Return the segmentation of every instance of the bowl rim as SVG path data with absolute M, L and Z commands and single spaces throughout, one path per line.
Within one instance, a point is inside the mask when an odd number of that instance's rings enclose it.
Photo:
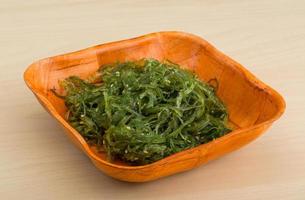
M 91 47 L 76 51 L 45 58 L 37 61 L 28 66 L 23 75 L 25 83 L 36 96 L 40 100 L 44 103 L 45 107 L 57 121 L 72 133 L 72 136 L 76 138 L 82 146 L 83 151 L 92 159 L 105 165 L 116 168 L 129 170 L 140 169 L 157 166 L 174 158 L 179 156 L 181 154 L 194 151 L 205 148 L 208 148 L 214 144 L 220 142 L 238 134 L 270 124 L 275 121 L 284 113 L 286 106 L 284 98 L 275 90 L 259 79 L 239 63 L 223 53 L 213 45 L 202 38 L 193 34 L 179 31 L 162 31 L 160 32 L 155 32 L 151 33 L 128 39 L 120 40 L 97 45 Z M 246 127 L 236 129 L 225 135 L 207 143 L 199 145 L 195 147 L 181 151 L 149 164 L 136 166 L 121 165 L 109 162 L 101 158 L 91 149 L 89 145 L 81 135 L 81 134 L 72 127 L 63 117 L 59 115 L 52 103 L 39 91 L 35 88 L 33 86 L 29 75 L 32 68 L 39 63 L 53 58 L 59 56 L 68 55 L 85 52 L 89 50 L 98 48 L 103 49 L 116 45 L 128 42 L 134 43 L 150 37 L 160 37 L 164 34 L 181 37 L 186 37 L 191 38 L 194 42 L 198 43 L 204 47 L 206 51 L 215 56 L 217 62 L 222 61 L 220 62 L 228 63 L 242 74 L 251 85 L 265 91 L 276 100 L 277 107 L 277 111 L 271 119 Z

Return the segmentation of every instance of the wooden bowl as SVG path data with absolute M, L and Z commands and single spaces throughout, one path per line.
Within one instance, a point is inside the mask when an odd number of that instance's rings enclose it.
M 180 32 L 158 32 L 131 39 L 99 45 L 75 52 L 39 60 L 28 67 L 24 74 L 25 82 L 35 95 L 44 108 L 62 125 L 73 142 L 90 158 L 97 168 L 110 176 L 120 180 L 132 182 L 143 182 L 153 180 L 191 169 L 237 149 L 252 141 L 263 133 L 277 119 L 281 116 L 285 109 L 285 103 L 280 94 L 259 80 L 242 66 L 222 53 L 206 41 L 197 36 Z M 54 95 L 50 90 L 54 88 L 61 91 L 58 82 L 72 75 L 76 75 L 85 78 L 97 70 L 101 65 L 118 61 L 138 60 L 142 58 L 155 58 L 159 60 L 167 59 L 193 70 L 204 81 L 218 80 L 218 89 L 217 94 L 224 102 L 228 109 L 230 123 L 236 128 L 232 132 L 222 137 L 203 145 L 180 152 L 148 165 L 138 166 L 129 166 L 124 163 L 107 161 L 104 154 L 96 152 L 94 148 L 89 146 L 82 137 L 65 119 L 66 108 L 63 101 Z

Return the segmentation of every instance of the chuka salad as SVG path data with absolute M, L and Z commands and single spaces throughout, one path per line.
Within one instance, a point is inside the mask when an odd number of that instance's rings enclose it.
M 214 88 L 198 79 L 192 72 L 182 69 L 178 65 L 168 61 L 160 62 L 154 59 L 143 59 L 138 61 L 130 62 L 116 63 L 102 66 L 96 73 L 94 77 L 84 80 L 74 76 L 65 79 L 61 84 L 65 91 L 64 100 L 68 109 L 67 120 L 90 144 L 106 152 L 110 160 L 118 159 L 132 165 L 142 165 L 154 162 L 177 152 L 203 144 L 222 136 L 230 131 L 227 125 L 227 112 L 225 106 L 215 94 Z

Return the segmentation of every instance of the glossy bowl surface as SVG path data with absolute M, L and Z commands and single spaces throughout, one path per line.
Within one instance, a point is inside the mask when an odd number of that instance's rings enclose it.
M 126 40 L 99 45 L 75 52 L 43 59 L 31 64 L 24 73 L 25 82 L 35 95 L 44 108 L 63 126 L 68 136 L 92 161 L 96 167 L 108 175 L 120 180 L 132 182 L 143 182 L 153 180 L 191 169 L 237 149 L 249 143 L 259 136 L 277 119 L 281 116 L 285 109 L 285 103 L 282 97 L 274 90 L 259 80 L 241 65 L 225 55 L 203 39 L 191 34 L 180 32 L 158 32 Z M 148 165 L 138 166 L 129 166 L 123 163 L 117 162 L 112 163 L 107 160 L 104 154 L 97 153 L 65 119 L 66 108 L 63 101 L 54 95 L 50 90 L 54 88 L 61 91 L 58 82 L 72 75 L 79 76 L 85 78 L 97 70 L 101 65 L 118 61 L 124 61 L 137 60 L 143 58 L 155 58 L 159 60 L 167 59 L 190 69 L 204 81 L 217 80 L 218 84 L 217 94 L 225 103 L 229 112 L 229 118 L 231 125 L 235 127 L 234 131 L 224 136 L 206 144 L 180 152 Z

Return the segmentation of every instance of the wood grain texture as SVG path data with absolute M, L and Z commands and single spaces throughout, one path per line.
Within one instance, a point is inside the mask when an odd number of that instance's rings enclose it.
M 0 39 L 1 45 L 0 82 L 2 86 L 0 104 L 1 112 L 0 125 L 2 136 L 0 140 L 0 196 L 7 199 L 140 199 L 197 199 L 201 198 L 212 199 L 304 199 L 305 171 L 304 151 L 305 97 L 302 93 L 305 89 L 304 51 L 305 47 L 305 2 L 300 0 L 286 1 L 199 1 L 122 1 L 109 2 L 95 1 L 21 1 L 1 1 L 0 10 Z M 261 79 L 281 92 L 287 101 L 287 109 L 285 115 L 261 138 L 247 147 L 197 169 L 147 184 L 129 184 L 115 181 L 100 173 L 62 134 L 62 130 L 50 116 L 42 110 L 24 85 L 22 74 L 27 65 L 38 59 L 110 41 L 124 39 L 161 30 L 181 30 L 202 36 L 228 55 L 241 63 Z
M 35 62 L 28 67 L 24 74 L 24 80 L 42 105 L 64 128 L 68 136 L 92 161 L 100 170 L 117 179 L 130 182 L 146 182 L 192 169 L 242 147 L 255 139 L 271 126 L 273 122 L 281 116 L 285 109 L 284 99 L 274 90 L 256 78 L 242 66 L 222 53 L 202 38 L 188 33 L 180 32 L 156 32 L 135 38 L 98 45 L 75 52 L 47 58 Z M 235 125 L 234 130 L 228 134 L 211 142 L 178 153 L 144 166 L 131 166 L 107 160 L 106 153 L 97 153 L 66 120 L 67 109 L 62 99 L 57 97 L 51 90 L 56 89 L 57 93 L 62 91 L 59 82 L 71 76 L 77 76 L 86 79 L 93 75 L 101 66 L 117 62 L 136 61 L 144 58 L 153 58 L 161 61 L 169 60 L 192 71 L 202 80 L 206 82 L 213 80 L 217 82 L 217 94 L 227 107 L 231 124 Z

